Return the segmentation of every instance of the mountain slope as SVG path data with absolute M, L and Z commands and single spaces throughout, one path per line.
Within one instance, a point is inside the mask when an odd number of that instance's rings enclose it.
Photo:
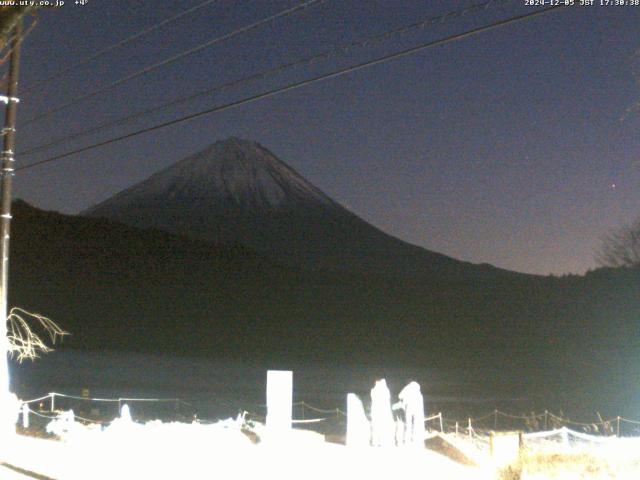
M 435 274 L 454 277 L 475 274 L 496 274 L 500 270 L 485 266 L 475 266 L 407 243 L 384 233 L 339 205 L 259 144 L 234 138 L 215 143 L 203 151 L 189 157 L 85 211 L 82 215 L 107 218 L 142 228 L 152 227 L 221 244 L 241 244 L 283 262 L 308 268 L 349 271 L 408 276 L 431 276 Z

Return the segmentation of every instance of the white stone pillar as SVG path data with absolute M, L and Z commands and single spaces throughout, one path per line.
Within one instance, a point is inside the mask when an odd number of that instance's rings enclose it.
M 270 441 L 275 440 L 282 440 L 287 436 L 291 429 L 292 422 L 293 392 L 292 371 L 286 371 L 268 370 L 267 375 L 266 402 L 267 406 L 266 424 L 267 432 Z
M 374 388 L 371 391 L 371 442 L 373 446 L 393 446 L 395 443 L 395 425 L 392 414 L 390 398 L 390 392 L 384 379 L 376 381 Z
M 350 393 L 347 396 L 347 422 L 346 445 L 350 447 L 366 447 L 370 445 L 371 439 L 371 426 L 366 416 L 363 405 L 361 401 L 356 394 Z

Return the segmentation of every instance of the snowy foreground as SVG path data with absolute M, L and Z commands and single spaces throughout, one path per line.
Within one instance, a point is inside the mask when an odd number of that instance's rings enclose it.
M 2 446 L 2 461 L 13 466 L 55 479 L 121 479 L 251 478 L 305 479 L 348 478 L 368 479 L 387 478 L 415 478 L 417 474 L 434 478 L 459 479 L 495 479 L 495 468 L 462 466 L 443 456 L 425 449 L 405 448 L 350 448 L 340 445 L 325 443 L 323 437 L 312 432 L 294 430 L 284 439 L 256 444 L 230 422 L 211 425 L 150 422 L 145 425 L 117 422 L 102 430 L 78 425 L 76 431 L 68 431 L 61 441 L 49 440 L 16 435 L 9 444 Z
M 154 421 L 139 423 L 132 420 L 128 405 L 124 405 L 119 417 L 106 424 L 88 423 L 70 411 L 60 411 L 55 418 L 33 411 L 36 416 L 47 418 L 46 430 L 52 439 L 15 434 L 0 444 L 0 478 L 38 478 L 65 480 L 86 479 L 178 479 L 204 478 L 255 479 L 263 478 L 292 479 L 407 479 L 423 477 L 439 480 L 472 480 L 604 479 L 637 480 L 640 476 L 640 437 L 594 436 L 564 428 L 544 432 L 495 432 L 479 435 L 472 429 L 465 434 L 421 431 L 419 441 L 403 442 L 397 437 L 398 446 L 371 447 L 368 440 L 360 442 L 348 425 L 346 438 L 349 446 L 326 442 L 324 435 L 312 431 L 291 429 L 289 420 L 282 426 L 273 423 L 267 428 L 264 424 L 246 419 L 244 415 L 214 423 L 187 423 Z M 24 429 L 29 417 L 23 413 Z M 16 472 L 28 473 L 25 477 Z

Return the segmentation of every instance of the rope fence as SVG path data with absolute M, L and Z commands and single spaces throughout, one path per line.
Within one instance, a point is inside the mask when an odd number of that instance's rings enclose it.
M 184 405 L 192 408 L 190 403 L 178 398 L 143 398 L 127 397 L 109 398 L 72 395 L 58 392 L 51 392 L 46 395 L 22 401 L 22 415 L 23 417 L 31 413 L 41 418 L 56 419 L 61 412 L 74 409 L 68 408 L 62 408 L 60 404 L 62 399 L 69 399 L 78 402 L 92 402 L 113 404 L 115 408 L 109 416 L 114 418 L 120 415 L 123 404 L 132 402 L 151 403 L 157 403 L 173 405 L 177 409 L 179 405 Z M 74 411 L 74 418 L 85 423 L 91 423 L 105 425 L 111 423 L 111 420 L 106 420 L 103 418 L 90 418 L 78 415 Z M 34 403 L 40 404 L 38 410 L 31 408 Z M 23 425 L 28 425 L 28 420 L 23 418 Z
M 640 421 L 619 416 L 604 419 L 598 414 L 599 420 L 590 422 L 576 421 L 548 411 L 526 415 L 509 413 L 495 409 L 494 411 L 475 417 L 468 417 L 464 421 L 445 416 L 440 412 L 425 418 L 425 423 L 437 421 L 437 427 L 432 429 L 445 433 L 465 434 L 470 437 L 488 434 L 493 431 L 524 430 L 531 432 L 556 432 L 567 426 L 580 427 L 588 433 L 620 436 L 621 432 L 633 429 L 633 433 L 640 433 Z M 189 406 L 193 408 L 193 404 L 178 398 L 144 398 L 124 397 L 112 398 L 79 396 L 56 392 L 50 392 L 49 394 L 20 402 L 23 406 L 23 414 L 27 412 L 43 418 L 52 419 L 57 418 L 56 414 L 64 410 L 59 408 L 59 400 L 64 399 L 85 402 L 97 402 L 118 404 L 118 409 L 115 416 L 119 415 L 122 405 L 127 402 L 158 403 Z M 299 401 L 292 404 L 298 411 L 300 417 L 292 420 L 293 424 L 316 424 L 335 421 L 339 424 L 345 421 L 347 414 L 339 408 L 321 408 L 304 401 Z M 112 421 L 101 418 L 93 419 L 75 415 L 76 419 L 89 423 L 108 424 Z M 249 418 L 263 422 L 266 416 L 245 410 L 244 414 Z M 39 402 L 39 410 L 34 410 L 29 406 Z M 266 408 L 266 405 L 256 405 L 261 408 Z M 307 411 L 316 414 L 307 416 Z M 518 422 L 517 429 L 514 422 Z M 43 402 L 47 402 L 46 408 Z
M 540 413 L 532 413 L 528 415 L 518 415 L 505 412 L 496 409 L 491 413 L 476 417 L 470 417 L 464 422 L 448 419 L 445 423 L 450 430 L 453 424 L 456 432 L 472 429 L 478 432 L 482 431 L 486 432 L 513 429 L 513 422 L 500 421 L 501 418 L 520 422 L 526 429 L 534 431 L 554 431 L 567 426 L 581 427 L 589 432 L 620 436 L 625 424 L 633 427 L 640 426 L 640 421 L 618 416 L 606 419 L 599 416 L 598 420 L 587 422 L 575 421 L 563 416 L 547 411 Z M 494 423 L 490 428 L 482 427 L 482 423 L 492 418 Z M 640 429 L 636 429 L 636 433 L 640 433 Z

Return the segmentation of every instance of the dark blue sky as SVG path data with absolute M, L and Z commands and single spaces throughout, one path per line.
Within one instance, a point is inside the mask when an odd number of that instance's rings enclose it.
M 259 141 L 329 195 L 371 223 L 404 240 L 459 258 L 525 272 L 544 273 L 583 272 L 595 266 L 593 255 L 604 233 L 635 219 L 640 213 L 640 114 L 634 113 L 621 120 L 626 110 L 640 100 L 640 7 L 591 6 L 565 9 L 247 105 L 22 172 L 16 178 L 16 195 L 42 208 L 76 213 L 219 139 L 234 135 Z M 17 140 L 19 150 L 191 93 L 341 44 L 479 2 L 437 1 L 328 0 L 301 13 L 218 45 L 53 116 L 19 129 Z M 186 49 L 298 3 L 292 0 L 222 0 L 70 74 L 21 95 L 19 120 L 24 120 Z M 171 0 L 90 2 L 84 8 L 70 4 L 56 11 L 42 11 L 38 26 L 25 41 L 21 89 L 75 61 L 199 2 Z M 397 39 L 190 103 L 32 156 L 17 158 L 22 165 L 128 131 L 377 56 L 534 10 L 518 0 L 417 31 Z

